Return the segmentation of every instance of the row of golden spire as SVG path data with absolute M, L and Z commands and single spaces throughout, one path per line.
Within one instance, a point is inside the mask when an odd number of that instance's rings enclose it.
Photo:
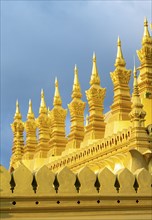
M 76 65 L 75 64 L 74 71 L 74 80 L 72 94 L 71 96 L 73 100 L 75 98 L 80 98 L 82 97 L 80 85 L 78 77 L 78 69 Z M 125 67 L 126 63 L 124 59 L 121 47 L 121 41 L 119 36 L 118 35 L 117 46 L 117 54 L 115 63 L 115 67 Z M 100 79 L 97 68 L 96 59 L 96 55 L 97 54 L 93 53 L 93 61 L 92 72 L 90 81 L 90 85 L 95 84 L 101 85 L 100 84 Z M 53 104 L 55 106 L 61 106 L 62 104 L 61 96 L 60 95 L 57 77 L 55 79 L 55 90 Z M 152 40 L 148 29 L 148 22 L 146 17 L 144 20 L 144 32 L 143 36 L 142 43 L 146 41 L 146 39 L 151 40 Z M 39 113 L 43 113 L 41 112 L 47 113 L 48 110 L 45 101 L 43 88 L 41 91 L 41 101 L 39 111 Z M 33 101 L 29 100 L 29 107 L 28 111 L 27 118 L 34 118 L 34 114 L 32 108 L 32 102 Z M 21 114 L 20 112 L 18 100 L 16 102 L 16 110 L 15 114 L 14 119 L 21 119 Z M 134 66 L 134 87 L 136 87 L 137 83 L 137 74 L 135 64 Z

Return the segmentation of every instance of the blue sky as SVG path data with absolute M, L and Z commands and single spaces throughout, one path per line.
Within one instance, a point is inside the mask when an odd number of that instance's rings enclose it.
M 73 81 L 73 68 L 76 63 L 79 70 L 79 79 L 83 95 L 83 100 L 86 101 L 85 92 L 89 87 L 89 83 L 92 65 L 92 55 L 94 50 L 96 52 L 98 69 L 101 80 L 101 85 L 107 89 L 104 105 L 105 112 L 107 112 L 113 100 L 113 89 L 110 77 L 110 72 L 114 70 L 114 64 L 116 56 L 116 47 L 118 34 L 122 42 L 122 46 L 123 54 L 127 64 L 128 69 L 133 69 L 133 56 L 136 55 L 136 50 L 141 48 L 141 42 L 143 31 L 143 22 L 145 15 L 151 23 L 151 1 L 141 1 L 87 1 L 1 1 L 1 156 L 1 164 L 8 168 L 9 166 L 9 159 L 11 155 L 12 142 L 13 138 L 10 125 L 13 121 L 16 100 L 18 98 L 23 119 L 25 121 L 28 108 L 28 101 L 31 97 L 33 104 L 33 109 L 36 117 L 38 116 L 38 112 L 40 101 L 40 89 L 44 89 L 47 106 L 52 107 L 52 103 L 54 91 L 54 80 L 56 75 L 58 77 L 61 96 L 63 101 L 63 107 L 66 108 L 71 99 L 71 93 Z M 67 132 L 68 134 L 70 123 L 69 112 L 67 118 Z M 139 65 L 138 58 L 136 57 L 137 66 Z

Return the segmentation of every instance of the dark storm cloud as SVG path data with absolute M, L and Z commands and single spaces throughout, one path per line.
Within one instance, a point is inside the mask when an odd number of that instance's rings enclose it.
M 116 54 L 116 46 L 118 34 L 121 37 L 123 53 L 127 64 L 127 68 L 132 68 L 133 62 L 133 56 L 140 47 L 143 30 L 143 20 L 145 15 L 150 21 L 150 1 L 144 1 L 76 1 L 72 2 L 68 1 L 2 1 L 1 6 L 1 80 L 1 103 L 2 121 L 1 162 L 8 168 L 10 153 L 11 155 L 12 135 L 10 125 L 12 123 L 15 109 L 15 102 L 18 97 L 21 111 L 24 121 L 26 118 L 29 97 L 33 102 L 33 108 L 36 116 L 38 116 L 38 111 L 40 100 L 40 89 L 44 88 L 47 105 L 51 108 L 54 90 L 54 79 L 56 75 L 59 80 L 60 91 L 63 102 L 63 107 L 66 108 L 71 99 L 71 92 L 73 80 L 73 70 L 75 63 L 78 65 L 79 73 L 79 77 L 83 94 L 83 100 L 86 100 L 84 91 L 89 88 L 89 82 L 92 65 L 92 54 L 94 50 L 97 55 L 97 64 L 102 86 L 107 88 L 107 92 L 105 100 L 105 112 L 108 111 L 113 99 L 112 84 L 109 73 L 114 70 L 114 65 Z M 68 126 L 70 120 L 68 115 Z

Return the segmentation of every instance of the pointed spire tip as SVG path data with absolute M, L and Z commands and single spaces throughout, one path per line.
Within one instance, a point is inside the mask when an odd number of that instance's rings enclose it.
M 117 45 L 120 46 L 121 46 L 121 41 L 119 36 L 118 34 Z
M 147 17 L 145 15 L 144 20 L 144 24 L 147 25 L 148 23 Z
M 45 90 L 41 89 L 41 95 L 44 95 L 44 91 Z
M 21 115 L 19 105 L 18 98 L 16 101 L 16 107 L 14 119 L 17 118 L 15 119 L 20 118 L 21 120 Z
M 93 55 L 93 59 L 96 59 L 96 54 L 94 50 Z
M 59 91 L 59 89 L 57 77 L 55 77 L 55 88 L 54 99 L 53 103 L 54 107 L 56 105 L 61 105 L 62 103 Z
M 133 70 L 134 74 L 135 74 L 137 70 L 136 71 L 136 67 L 134 63 L 134 72 Z

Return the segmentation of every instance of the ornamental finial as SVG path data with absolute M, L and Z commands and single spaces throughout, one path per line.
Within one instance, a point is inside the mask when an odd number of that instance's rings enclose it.
M 22 117 L 20 112 L 19 103 L 17 99 L 16 101 L 16 109 L 14 117 L 14 121 L 16 119 L 21 119 Z
M 45 104 L 44 92 L 42 88 L 41 90 L 41 99 L 40 106 L 39 113 L 46 113 L 47 111 L 46 102 Z
M 143 38 L 147 37 L 151 37 L 150 36 L 148 28 L 148 22 L 146 17 L 145 16 L 144 23 L 144 31 Z
M 30 98 L 29 102 L 29 106 L 28 110 L 27 119 L 33 119 L 34 118 L 34 114 L 32 108 L 32 102 Z
M 125 66 L 126 64 L 124 59 L 123 56 L 123 55 L 121 47 L 121 41 L 118 35 L 117 46 L 117 55 L 115 63 L 115 67 L 120 66 L 126 67 Z
M 54 106 L 58 105 L 61 106 L 62 102 L 59 91 L 59 89 L 57 77 L 55 79 L 55 88 L 54 99 L 53 104 Z
M 93 59 L 91 60 L 93 60 L 92 71 L 91 77 L 90 84 L 91 85 L 95 84 L 100 85 L 100 79 L 98 73 L 96 61 L 96 55 L 94 51 L 93 55 Z
M 81 98 L 82 97 L 80 85 L 78 77 L 78 69 L 76 65 L 75 64 L 74 73 L 74 80 L 72 93 L 71 97 L 74 98 Z

